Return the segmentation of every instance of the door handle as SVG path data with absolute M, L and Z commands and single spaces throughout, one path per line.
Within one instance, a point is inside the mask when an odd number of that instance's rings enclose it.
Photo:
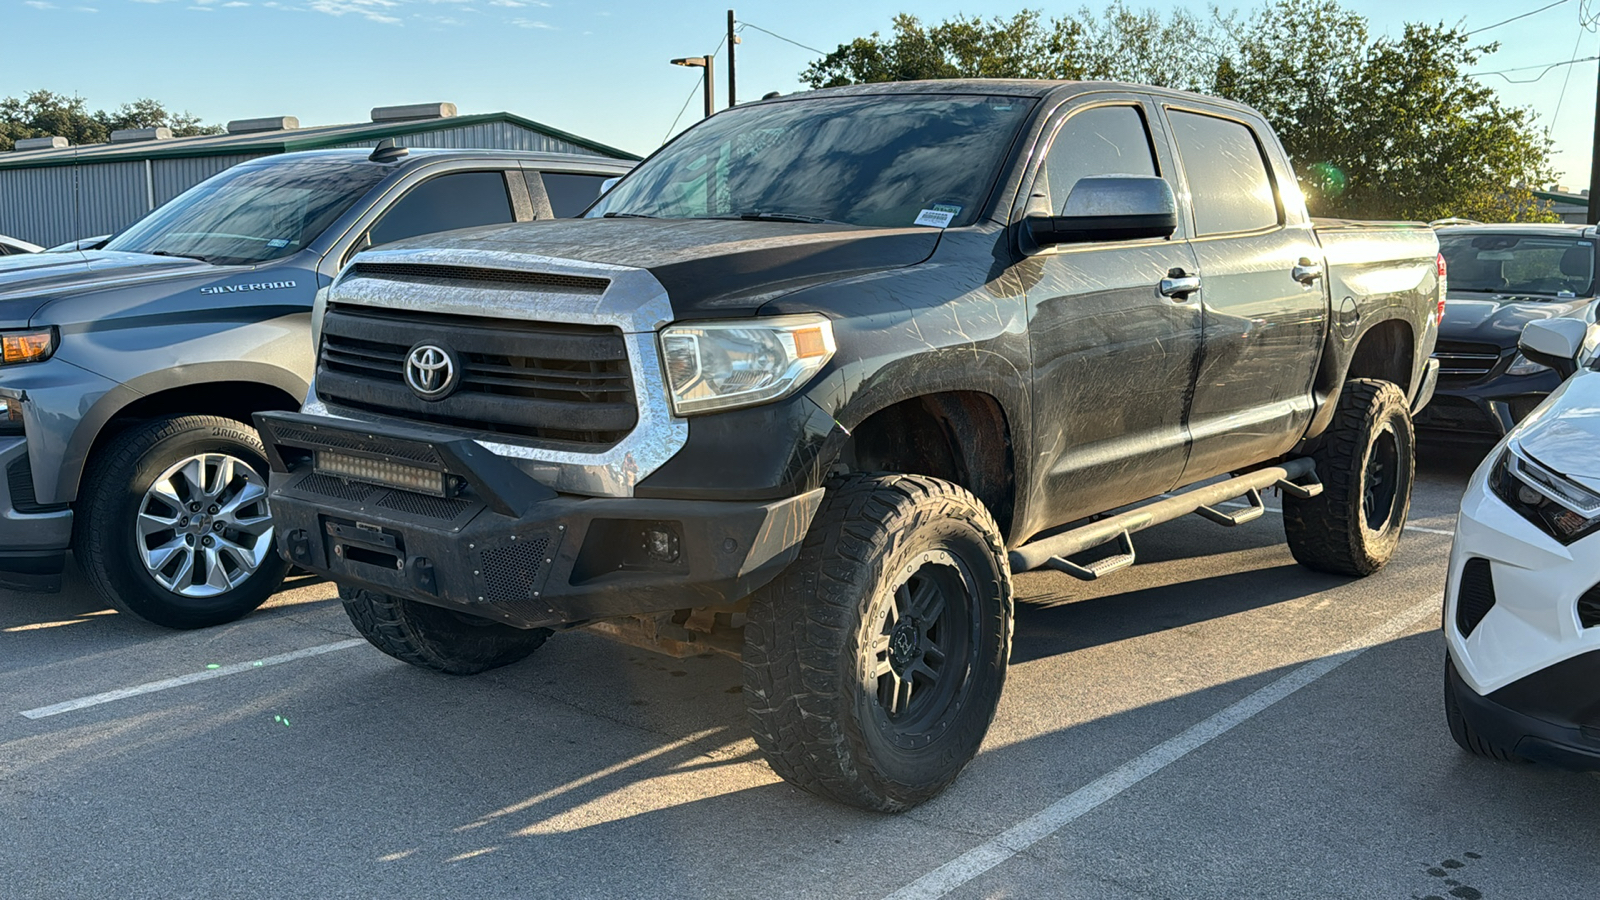
M 1323 269 L 1321 265 L 1308 258 L 1301 258 L 1291 271 L 1291 275 L 1295 280 L 1303 285 L 1310 286 L 1323 276 Z
M 1163 278 L 1159 285 L 1159 290 L 1162 295 L 1182 302 L 1202 288 L 1199 275 L 1190 275 L 1180 268 L 1174 268 L 1168 272 L 1167 277 Z

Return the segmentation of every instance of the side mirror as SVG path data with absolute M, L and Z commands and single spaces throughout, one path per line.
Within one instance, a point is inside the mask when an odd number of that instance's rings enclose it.
M 620 176 L 606 179 L 602 182 L 598 196 L 603 196 L 608 192 L 621 180 Z
M 1029 216 L 1024 220 L 1027 233 L 1038 246 L 1096 241 L 1113 241 L 1170 237 L 1178 227 L 1178 212 L 1175 197 L 1170 185 L 1162 178 L 1154 176 L 1108 175 L 1081 178 L 1074 186 L 1059 216 Z
M 1565 378 L 1575 374 L 1592 329 L 1600 332 L 1600 325 L 1592 326 L 1577 318 L 1551 318 L 1529 322 L 1525 327 L 1519 340 L 1519 349 L 1529 360 L 1548 366 Z

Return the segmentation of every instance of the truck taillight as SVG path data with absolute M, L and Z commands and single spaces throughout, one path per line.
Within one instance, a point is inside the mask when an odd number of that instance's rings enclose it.
M 1441 253 L 1436 255 L 1436 261 L 1438 281 L 1438 300 L 1436 314 L 1436 324 L 1441 324 L 1444 316 L 1446 305 L 1447 279 L 1447 265 L 1445 259 Z

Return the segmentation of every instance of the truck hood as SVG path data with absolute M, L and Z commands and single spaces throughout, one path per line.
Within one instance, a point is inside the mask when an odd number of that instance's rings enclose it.
M 1544 464 L 1596 491 L 1600 491 L 1600 371 L 1583 370 L 1567 381 L 1535 418 L 1519 431 L 1515 439 L 1525 451 Z
M 1595 301 L 1591 298 L 1535 300 L 1477 294 L 1449 294 L 1439 334 L 1439 340 L 1493 344 L 1505 349 L 1515 346 L 1525 325 L 1534 320 L 1577 315 Z
M 175 281 L 215 277 L 237 267 L 220 267 L 192 259 L 106 251 L 44 253 L 0 258 L 0 328 L 25 326 L 46 304 L 59 297 L 158 281 Z
M 415 249 L 484 250 L 647 269 L 667 290 L 675 316 L 680 318 L 710 315 L 749 315 L 774 298 L 799 289 L 847 277 L 913 265 L 929 258 L 938 244 L 942 231 L 925 227 L 889 229 L 839 225 L 712 219 L 616 219 L 555 220 L 460 230 L 384 245 L 383 251 Z

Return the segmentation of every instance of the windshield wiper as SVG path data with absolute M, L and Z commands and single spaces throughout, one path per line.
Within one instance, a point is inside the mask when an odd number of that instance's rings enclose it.
M 646 219 L 657 218 L 654 216 L 643 214 L 625 212 L 609 211 L 602 214 L 602 218 L 641 218 Z
M 194 254 L 177 253 L 163 250 L 156 250 L 154 251 L 149 251 L 148 255 L 181 258 L 187 258 L 197 260 L 203 262 L 210 262 L 210 259 L 202 255 Z
M 748 221 L 764 221 L 843 225 L 846 223 L 819 217 L 793 213 L 758 211 L 737 213 L 717 218 L 736 218 Z

